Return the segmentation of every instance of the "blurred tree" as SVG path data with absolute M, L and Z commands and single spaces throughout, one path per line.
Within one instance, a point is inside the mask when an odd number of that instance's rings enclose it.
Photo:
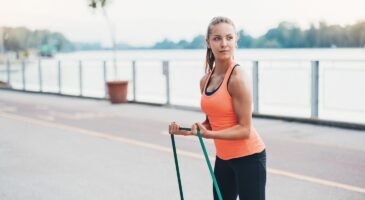
M 305 35 L 301 30 L 301 29 L 294 24 L 292 23 L 286 22 L 282 22 L 277 26 L 279 27 L 271 29 L 263 36 L 269 41 L 277 41 L 281 47 L 288 48 L 303 47 L 305 44 Z
M 315 48 L 313 47 L 318 47 L 319 43 L 318 45 L 318 31 L 314 25 L 315 24 L 311 24 L 309 29 L 305 31 L 305 40 L 304 47 Z
M 166 38 L 167 39 L 162 40 L 164 41 L 158 42 L 151 48 L 158 49 L 172 49 L 176 48 L 176 44 L 172 41 Z
M 352 40 L 351 41 L 350 43 L 357 45 L 355 46 L 365 47 L 365 21 L 361 21 L 363 22 L 359 22 L 352 26 L 348 27 L 347 28 L 349 33 L 348 34 Z
M 49 31 L 43 30 L 39 30 L 31 31 L 25 27 L 11 28 L 7 27 L 3 27 L 2 29 L 4 33 L 3 37 L 4 45 L 4 49 L 7 51 L 12 51 L 17 52 L 22 51 L 26 51 L 30 49 L 40 49 L 42 45 L 47 45 L 53 48 L 58 51 L 73 51 L 73 44 L 60 33 L 53 33 Z
M 254 38 L 244 32 L 244 30 L 240 30 L 238 33 L 239 40 L 238 41 L 238 48 L 248 48 L 252 47 L 254 39 Z
M 177 48 L 181 49 L 185 49 L 188 48 L 189 44 L 190 43 L 186 40 L 180 40 L 177 44 Z
M 188 46 L 189 49 L 198 49 L 205 48 L 205 36 L 203 35 L 199 35 L 195 37 L 194 37 L 192 41 Z

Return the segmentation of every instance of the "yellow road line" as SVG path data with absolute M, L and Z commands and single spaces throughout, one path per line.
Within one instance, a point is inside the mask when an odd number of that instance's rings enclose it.
M 53 128 L 57 128 L 73 132 L 81 133 L 82 134 L 111 140 L 147 148 L 170 153 L 172 152 L 172 149 L 163 146 L 131 139 L 127 138 L 106 133 L 89 130 L 57 123 L 44 121 L 22 116 L 0 112 L 0 117 L 24 122 L 31 123 Z M 357 192 L 365 194 L 365 188 L 358 187 L 346 184 L 336 182 L 303 175 L 289 172 L 272 168 L 268 168 L 268 172 L 275 175 L 283 176 L 295 179 L 309 182 L 327 186 L 334 187 L 350 191 Z M 182 156 L 204 160 L 204 156 L 193 152 L 181 150 L 177 150 L 177 153 Z M 211 161 L 214 161 L 215 157 L 209 157 Z

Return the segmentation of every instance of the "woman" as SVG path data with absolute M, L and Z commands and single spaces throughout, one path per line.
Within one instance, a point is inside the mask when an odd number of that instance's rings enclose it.
M 201 109 L 207 115 L 206 120 L 202 123 L 195 123 L 192 127 L 192 131 L 185 131 L 179 130 L 180 125 L 173 121 L 169 126 L 169 130 L 170 134 L 184 135 L 197 135 L 198 128 L 204 138 L 213 139 L 216 149 L 216 157 L 214 171 L 222 196 L 224 200 L 236 200 L 237 196 L 242 200 L 265 200 L 266 172 L 266 157 L 265 146 L 262 140 L 252 125 L 252 98 L 249 86 L 241 71 L 237 67 L 234 61 L 234 52 L 237 46 L 238 36 L 234 25 L 232 21 L 225 17 L 215 17 L 209 24 L 206 37 L 207 50 L 206 61 L 206 74 L 201 80 L 200 84 L 201 92 Z M 213 188 L 214 199 L 218 199 L 215 189 Z

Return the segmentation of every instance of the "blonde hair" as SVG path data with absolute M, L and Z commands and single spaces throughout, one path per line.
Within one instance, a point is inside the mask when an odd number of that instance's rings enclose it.
M 211 35 L 213 26 L 214 26 L 221 23 L 226 23 L 230 25 L 234 28 L 235 33 L 236 33 L 236 29 L 234 24 L 232 20 L 226 17 L 220 16 L 216 16 L 218 17 L 214 17 L 210 22 L 208 26 L 206 37 L 206 41 L 208 41 L 210 36 Z M 211 72 L 213 69 L 215 61 L 215 58 L 211 48 L 207 47 L 206 57 L 205 70 L 206 73 Z

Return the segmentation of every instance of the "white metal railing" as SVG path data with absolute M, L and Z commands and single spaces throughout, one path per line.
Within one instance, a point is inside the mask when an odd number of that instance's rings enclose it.
M 297 62 L 307 62 L 311 68 L 309 69 L 310 75 L 310 96 L 308 100 L 310 105 L 310 115 L 305 118 L 311 119 L 320 119 L 320 82 L 321 78 L 320 73 L 320 63 L 323 61 L 303 61 L 301 60 Z M 19 90 L 28 91 L 27 85 L 29 84 L 26 76 L 27 62 L 23 61 L 15 66 L 12 65 L 9 59 L 5 63 L 5 69 L 2 74 L 6 74 L 4 80 L 12 86 L 20 83 L 21 87 L 12 87 L 12 89 Z M 251 70 L 253 102 L 254 107 L 253 108 L 254 114 L 266 114 L 261 110 L 262 100 L 260 94 L 261 82 L 260 65 L 264 61 L 259 61 L 245 61 L 251 63 Z M 147 76 L 141 72 L 138 73 L 138 68 L 137 64 L 141 61 L 132 60 L 129 64 L 131 71 L 131 79 L 130 83 L 132 86 L 131 91 L 129 94 L 129 100 L 136 102 L 147 102 L 145 99 L 141 101 L 138 97 L 140 89 L 143 92 L 144 85 L 155 84 L 138 81 L 138 77 Z M 158 61 L 155 65 L 160 65 L 164 81 L 159 78 L 159 82 L 164 82 L 165 91 L 159 91 L 166 96 L 161 98 L 165 100 L 160 104 L 175 105 L 172 101 L 171 94 L 171 84 L 175 82 L 171 77 L 171 67 L 170 65 L 171 61 Z M 77 82 L 78 94 L 73 93 L 71 95 L 83 97 L 89 97 L 89 95 L 84 92 L 84 79 L 88 74 L 84 72 L 86 69 L 83 61 L 78 61 L 77 67 L 73 66 L 72 69 L 77 69 Z M 56 89 L 50 93 L 65 94 L 69 95 L 70 94 L 64 91 L 63 72 L 65 68 L 62 61 L 50 61 L 52 62 L 56 62 L 56 68 L 55 72 L 52 76 L 57 77 L 56 84 Z M 106 84 L 108 75 L 108 61 L 102 61 L 95 66 L 101 69 L 100 79 L 101 79 L 104 85 L 99 88 L 103 88 L 102 94 L 97 97 L 108 99 Z M 38 75 L 38 92 L 50 92 L 45 90 L 44 71 L 43 60 L 38 60 L 36 70 L 38 71 L 33 73 Z M 14 72 L 20 74 L 20 80 L 12 80 Z M 365 124 L 365 121 L 359 120 L 353 123 Z M 364 116 L 365 119 L 365 111 L 358 116 Z M 186 77 L 186 81 L 190 81 L 190 77 Z M 265 61 L 268 62 L 278 62 L 277 60 L 273 61 Z M 278 116 L 284 115 L 281 113 L 277 113 Z M 152 71 L 148 72 L 153 76 Z M 179 88 L 183 90 L 187 88 Z M 355 97 L 347 97 L 350 99 Z M 285 60 L 279 62 L 286 62 Z M 294 62 L 291 59 L 290 62 Z M 14 67 L 18 69 L 13 69 Z M 358 83 L 353 83 L 357 85 Z M 361 92 L 364 93 L 365 90 Z

